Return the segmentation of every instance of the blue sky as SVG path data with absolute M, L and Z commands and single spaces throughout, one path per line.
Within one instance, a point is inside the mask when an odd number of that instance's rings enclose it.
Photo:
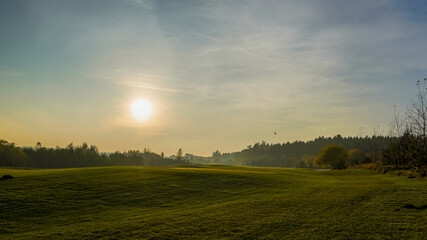
M 426 77 L 427 55 L 427 3 L 422 1 L 153 1 L 123 0 L 119 1 L 1 1 L 0 9 L 0 137 L 21 145 L 34 145 L 38 141 L 47 146 L 64 146 L 70 142 L 95 144 L 104 151 L 150 148 L 155 151 L 173 155 L 180 147 L 186 152 L 208 155 L 217 149 L 227 152 L 239 150 L 258 141 L 277 142 L 312 139 L 319 136 L 345 135 L 371 134 L 375 125 L 384 135 L 395 104 L 403 110 L 415 93 L 415 82 Z M 153 113 L 149 120 L 141 123 L 132 119 L 129 109 L 133 101 L 140 98 L 147 99 L 153 104 Z

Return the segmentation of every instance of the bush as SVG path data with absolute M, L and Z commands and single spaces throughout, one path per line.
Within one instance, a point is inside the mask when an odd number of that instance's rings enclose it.
M 349 159 L 348 164 L 349 166 L 353 166 L 362 164 L 364 159 L 362 153 L 359 149 L 353 149 L 349 151 L 348 150 Z
M 383 165 L 388 165 L 392 166 L 396 168 L 404 169 L 408 169 L 412 168 L 421 171 L 426 167 L 427 152 L 424 150 L 422 138 L 413 134 L 409 131 L 405 131 L 403 135 L 390 143 L 382 152 L 382 159 Z
M 323 148 L 322 149 L 319 154 L 315 159 L 314 161 L 316 165 L 320 166 L 329 167 L 329 165 L 333 169 L 346 169 L 349 158 L 348 154 L 342 146 L 327 146 Z

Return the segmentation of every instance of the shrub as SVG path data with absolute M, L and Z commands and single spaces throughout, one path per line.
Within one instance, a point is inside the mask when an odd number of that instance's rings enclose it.
M 349 158 L 348 165 L 351 166 L 359 165 L 363 163 L 363 158 L 364 160 L 362 153 L 359 149 L 353 149 L 349 151 L 348 152 Z
M 349 157 L 348 154 L 342 146 L 334 146 L 330 145 L 330 146 L 323 147 L 319 154 L 315 159 L 314 161 L 316 165 L 327 167 L 329 166 L 333 169 L 345 169 L 347 166 L 348 161 Z

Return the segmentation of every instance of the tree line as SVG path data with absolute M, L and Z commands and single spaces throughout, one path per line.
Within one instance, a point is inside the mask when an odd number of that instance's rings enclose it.
M 109 166 L 164 166 L 182 164 L 186 162 L 182 159 L 172 159 L 164 157 L 164 154 L 153 153 L 150 149 L 146 148 L 142 151 L 136 150 L 132 150 L 121 152 L 117 151 L 113 153 L 100 153 L 98 149 L 94 144 L 90 146 L 85 143 L 79 146 L 75 146 L 71 143 L 64 148 L 59 147 L 53 148 L 42 147 L 39 141 L 35 147 L 17 147 L 14 143 L 10 143 L 5 140 L 0 140 L 0 166 L 8 166 L 34 168 L 63 168 L 86 167 Z
M 343 137 L 339 134 L 333 137 L 324 137 L 322 136 L 310 141 L 299 141 L 271 144 L 264 141 L 256 143 L 238 152 L 228 153 L 222 153 L 218 151 L 212 153 L 211 162 L 216 163 L 235 165 L 257 166 L 264 167 L 296 167 L 311 168 L 316 167 L 313 162 L 316 157 L 324 147 L 332 145 L 338 145 L 348 150 L 352 157 L 349 164 L 356 165 L 366 163 L 376 162 L 380 159 L 382 150 L 390 143 L 393 137 L 387 136 L 383 136 L 347 137 Z

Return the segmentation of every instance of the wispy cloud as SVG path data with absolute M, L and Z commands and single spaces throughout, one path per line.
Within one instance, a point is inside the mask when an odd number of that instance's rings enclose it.
M 121 70 L 117 70 L 113 71 L 95 74 L 91 74 L 92 77 L 111 81 L 118 85 L 133 88 L 146 89 L 150 90 L 167 92 L 174 93 L 192 93 L 189 89 L 182 87 L 170 88 L 172 87 L 162 87 L 166 84 L 170 86 L 179 85 L 183 80 L 160 75 L 142 73 L 140 72 Z
M 204 38 L 209 39 L 216 42 L 222 43 L 224 48 L 223 50 L 226 51 L 234 50 L 239 51 L 243 53 L 260 59 L 269 61 L 274 62 L 274 59 L 269 58 L 256 53 L 246 48 L 240 47 L 237 45 L 235 45 L 225 42 L 222 40 L 209 35 L 198 32 L 194 32 L 195 34 Z
M 115 72 L 129 78 L 149 78 L 166 80 L 179 81 L 183 81 L 183 80 L 176 78 L 169 77 L 161 75 L 150 74 L 138 72 L 132 71 L 120 70 L 116 70 L 113 72 Z
M 152 7 L 152 6 L 149 1 L 145 0 L 126 0 L 124 1 L 132 4 L 135 4 L 136 6 L 148 9 L 151 9 Z
M 176 93 L 179 92 L 186 92 L 182 89 L 178 89 L 168 88 L 159 87 L 151 85 L 148 83 L 132 81 L 128 81 L 124 80 L 125 81 L 118 81 L 117 84 L 129 87 L 137 88 L 154 90 L 161 91 Z
M 209 35 L 198 32 L 194 32 L 196 31 L 192 32 L 199 36 L 212 40 L 218 42 L 223 42 L 223 41 L 217 38 L 210 36 Z
M 12 68 L 4 66 L 0 66 L 0 76 L 11 77 L 18 77 L 25 76 L 25 74 L 24 73 Z

